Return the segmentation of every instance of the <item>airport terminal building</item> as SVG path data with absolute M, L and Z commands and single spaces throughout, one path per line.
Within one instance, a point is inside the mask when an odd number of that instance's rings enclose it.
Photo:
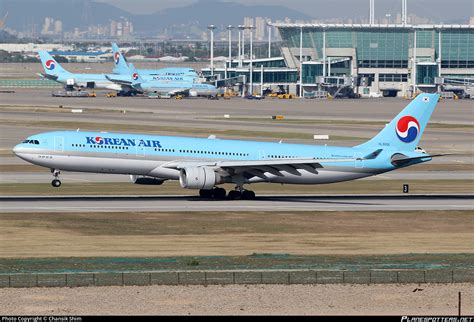
M 351 92 L 365 96 L 375 95 L 394 96 L 410 96 L 418 92 L 452 91 L 468 93 L 474 84 L 474 25 L 398 25 L 354 24 L 312 24 L 272 23 L 278 29 L 283 41 L 280 51 L 280 57 L 252 60 L 252 80 L 250 81 L 250 59 L 246 59 L 241 62 L 235 61 L 224 69 L 214 69 L 220 78 L 241 75 L 245 75 L 247 85 L 267 87 L 278 85 L 296 94 L 307 95 L 317 90 L 325 89 L 334 94 Z

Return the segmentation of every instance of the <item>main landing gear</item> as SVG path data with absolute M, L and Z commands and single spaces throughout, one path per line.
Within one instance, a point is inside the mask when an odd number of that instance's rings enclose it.
M 227 195 L 227 199 L 232 200 L 236 200 L 240 199 L 245 200 L 250 200 L 255 199 L 255 193 L 250 190 L 245 190 L 240 187 L 236 187 L 236 189 L 231 191 Z M 216 187 L 209 190 L 205 190 L 201 189 L 199 192 L 199 195 L 204 198 L 222 199 L 226 199 L 226 193 L 225 189 Z
M 59 177 L 60 171 L 56 169 L 51 169 L 51 173 L 53 173 L 54 179 L 52 180 L 51 185 L 56 188 L 60 187 L 61 185 L 61 180 L 60 182 Z

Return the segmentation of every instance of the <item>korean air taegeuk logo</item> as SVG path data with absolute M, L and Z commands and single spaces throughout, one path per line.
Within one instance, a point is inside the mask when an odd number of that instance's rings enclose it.
M 46 61 L 45 65 L 46 69 L 50 70 L 54 70 L 55 66 L 55 61 L 50 59 L 51 60 Z
M 405 116 L 401 118 L 400 118 L 396 126 L 396 132 L 397 136 L 402 142 L 409 143 L 413 142 L 417 137 L 420 131 L 420 127 L 418 122 L 414 117 L 410 116 Z

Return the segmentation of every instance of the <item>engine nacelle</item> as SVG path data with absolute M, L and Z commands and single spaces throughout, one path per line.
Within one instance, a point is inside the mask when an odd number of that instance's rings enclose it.
M 187 168 L 181 169 L 179 178 L 180 184 L 182 188 L 193 189 L 202 189 L 206 190 L 211 189 L 217 184 L 222 183 L 220 176 L 212 169 L 207 167 L 191 167 Z
M 189 92 L 189 96 L 193 97 L 197 97 L 198 95 L 197 91 L 195 90 L 190 90 Z
M 130 175 L 131 182 L 135 184 L 146 185 L 162 185 L 165 180 L 158 178 L 151 177 L 145 176 Z

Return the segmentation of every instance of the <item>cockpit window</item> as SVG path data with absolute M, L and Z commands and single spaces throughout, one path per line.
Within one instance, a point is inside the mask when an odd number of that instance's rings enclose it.
M 33 144 L 38 145 L 40 144 L 38 140 L 27 140 L 29 139 L 25 140 L 21 143 L 28 144 Z

